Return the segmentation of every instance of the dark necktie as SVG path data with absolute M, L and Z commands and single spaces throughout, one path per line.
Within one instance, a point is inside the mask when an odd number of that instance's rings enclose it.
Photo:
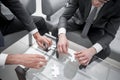
M 85 38 L 86 38 L 91 25 L 93 23 L 94 19 L 95 16 L 97 11 L 97 7 L 95 7 L 89 15 L 86 21 L 86 23 L 81 34 L 82 37 Z

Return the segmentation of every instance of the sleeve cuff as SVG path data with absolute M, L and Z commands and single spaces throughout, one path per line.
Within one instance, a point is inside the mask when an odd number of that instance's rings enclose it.
M 91 46 L 95 48 L 97 53 L 98 53 L 104 48 L 98 43 L 94 44 L 93 46 Z
M 1 53 L 0 56 L 0 66 L 4 66 L 7 58 L 8 54 Z
M 62 33 L 66 34 L 66 29 L 64 28 L 60 28 L 58 31 L 58 35 Z
M 34 34 L 39 31 L 38 30 L 37 28 L 33 30 L 29 33 L 33 35 Z

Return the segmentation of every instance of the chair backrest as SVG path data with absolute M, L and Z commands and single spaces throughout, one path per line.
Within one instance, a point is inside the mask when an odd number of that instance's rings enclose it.
M 48 15 L 46 16 L 51 16 L 53 14 L 58 10 L 64 6 L 66 1 L 68 0 L 42 0 L 42 10 L 43 14 Z
M 20 0 L 20 1 L 27 10 L 29 14 L 33 14 L 35 12 L 36 8 L 36 1 L 34 0 Z M 5 15 L 12 15 L 11 11 L 6 7 L 3 5 L 1 7 L 1 12 Z

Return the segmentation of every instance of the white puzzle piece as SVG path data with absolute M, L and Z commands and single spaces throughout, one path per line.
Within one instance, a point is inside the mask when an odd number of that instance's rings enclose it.
M 75 55 L 74 56 L 75 51 L 71 49 L 68 49 L 68 53 L 70 54 L 69 58 L 71 62 L 76 62 Z
M 53 77 L 56 77 L 60 75 L 59 67 L 58 66 L 54 64 L 52 68 L 51 66 L 52 72 L 53 73 L 51 73 Z

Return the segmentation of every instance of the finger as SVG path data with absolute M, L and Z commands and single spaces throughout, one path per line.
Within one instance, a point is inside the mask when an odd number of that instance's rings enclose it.
M 83 62 L 83 65 L 87 66 L 89 62 L 89 60 L 87 60 Z
M 39 65 L 44 66 L 48 63 L 45 62 L 39 62 Z
M 48 38 L 47 39 L 49 43 L 49 46 L 53 45 L 52 44 L 52 40 Z
M 75 58 L 78 58 L 86 56 L 85 55 L 81 53 L 80 53 L 76 55 L 75 54 Z
M 81 61 L 88 59 L 87 57 L 79 57 L 78 60 Z
M 80 64 L 85 65 L 88 61 L 88 59 L 81 61 L 79 61 Z
M 85 65 L 87 65 L 91 62 L 89 60 L 88 63 L 87 61 Z
M 44 43 L 48 45 L 47 46 L 48 48 L 50 46 L 49 39 L 48 38 L 44 36 L 43 39 Z
M 46 65 L 48 63 L 40 61 L 36 66 L 33 67 L 36 68 L 38 69 Z
M 40 64 L 36 65 L 38 66 L 34 66 L 34 68 L 38 69 L 42 67 L 42 65 Z
M 36 59 L 37 58 L 40 58 L 45 59 L 45 57 L 43 55 L 39 54 L 35 54 Z
M 64 53 L 67 53 L 67 46 L 65 45 L 63 45 L 62 49 Z
M 44 36 L 43 39 L 44 37 L 44 44 L 46 44 L 46 48 L 49 47 L 50 43 L 48 38 Z
M 48 61 L 45 59 L 40 59 L 40 62 L 42 62 L 46 63 Z
M 64 53 L 62 47 L 62 46 L 59 47 L 60 53 Z
M 76 56 L 82 53 L 83 52 L 76 52 L 75 54 Z
M 42 42 L 36 41 L 39 46 L 43 48 L 46 48 L 44 47 Z
M 61 53 L 62 53 L 62 50 L 61 45 L 58 44 L 58 52 Z

